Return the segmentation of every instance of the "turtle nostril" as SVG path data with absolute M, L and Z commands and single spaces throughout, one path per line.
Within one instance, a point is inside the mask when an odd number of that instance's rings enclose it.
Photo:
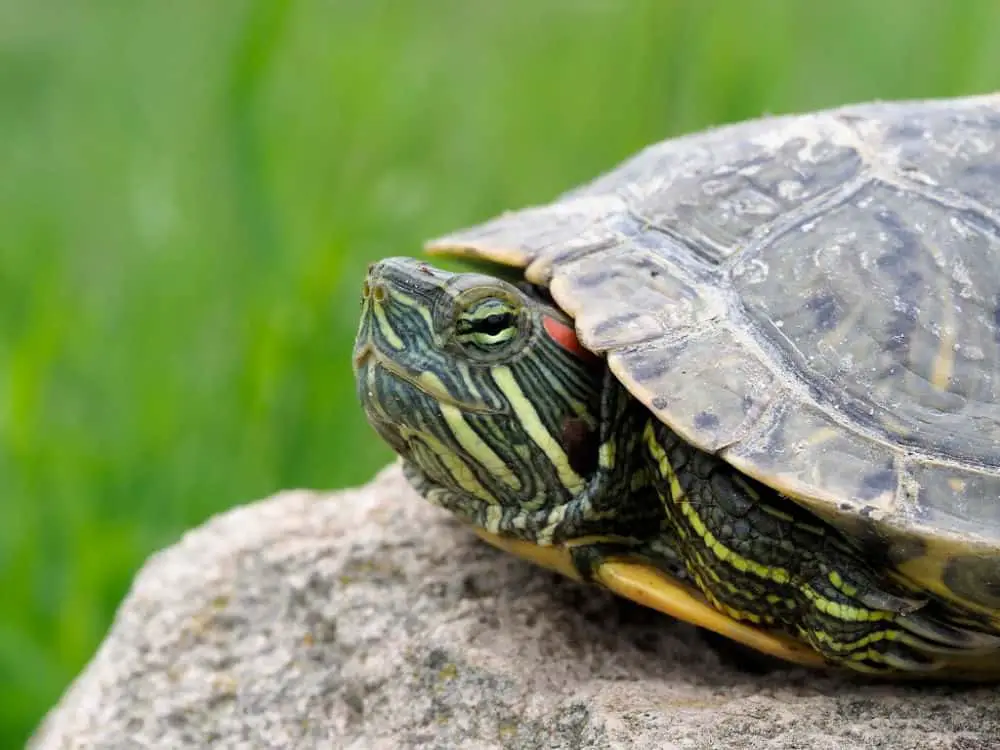
M 361 294 L 363 299 L 368 299 L 371 294 L 371 288 L 369 283 L 366 279 L 363 283 L 362 288 Z
M 387 297 L 387 293 L 384 284 L 375 284 L 371 290 L 371 294 L 374 300 L 379 303 L 384 302 Z

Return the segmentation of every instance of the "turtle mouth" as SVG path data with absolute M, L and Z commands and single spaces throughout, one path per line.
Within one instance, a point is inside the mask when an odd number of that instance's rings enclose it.
M 496 414 L 502 411 L 485 405 L 462 400 L 442 386 L 441 378 L 427 376 L 428 372 L 414 373 L 381 352 L 371 341 L 367 341 L 354 353 L 353 364 L 359 380 L 367 380 L 369 384 L 368 392 L 373 395 L 376 391 L 373 385 L 380 371 L 411 386 L 439 404 L 451 406 L 463 412 L 479 414 Z

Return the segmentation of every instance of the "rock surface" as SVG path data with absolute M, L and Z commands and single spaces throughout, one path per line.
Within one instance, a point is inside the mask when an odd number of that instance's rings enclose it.
M 414 496 L 393 465 L 366 487 L 337 493 L 289 492 L 221 515 L 149 561 L 120 610 L 104 645 L 36 734 L 32 750 L 100 748 L 560 748 L 894 748 L 1000 748 L 1000 688 L 873 685 L 753 660 L 738 652 L 716 649 L 695 629 L 526 564 L 488 547 L 442 512 Z

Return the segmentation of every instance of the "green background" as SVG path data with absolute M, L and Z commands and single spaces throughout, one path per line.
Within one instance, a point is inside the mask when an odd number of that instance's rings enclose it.
M 544 200 L 607 168 L 648 142 L 715 123 L 868 99 L 949 95 L 990 90 L 1000 82 L 1000 3 L 917 0 L 810 2 L 616 2 L 612 0 L 403 2 L 290 0 L 0 1 L 0 747 L 16 747 L 92 654 L 141 561 L 213 513 L 287 487 L 336 488 L 365 481 L 388 458 L 356 407 L 349 362 L 363 268 L 378 256 L 417 253 L 422 239 L 513 207 Z

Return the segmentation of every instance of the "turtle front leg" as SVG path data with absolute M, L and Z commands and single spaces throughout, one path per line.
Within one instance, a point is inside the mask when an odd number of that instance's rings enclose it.
M 691 580 L 718 611 L 737 621 L 763 628 L 780 628 L 801 639 L 830 662 L 864 672 L 929 671 L 945 665 L 950 657 L 971 649 L 996 648 L 996 640 L 957 628 L 919 613 L 925 602 L 908 596 L 867 563 L 861 552 L 834 528 L 789 499 L 743 475 L 718 458 L 692 448 L 661 423 L 651 418 L 643 430 L 643 447 L 649 459 L 675 547 L 683 559 Z

